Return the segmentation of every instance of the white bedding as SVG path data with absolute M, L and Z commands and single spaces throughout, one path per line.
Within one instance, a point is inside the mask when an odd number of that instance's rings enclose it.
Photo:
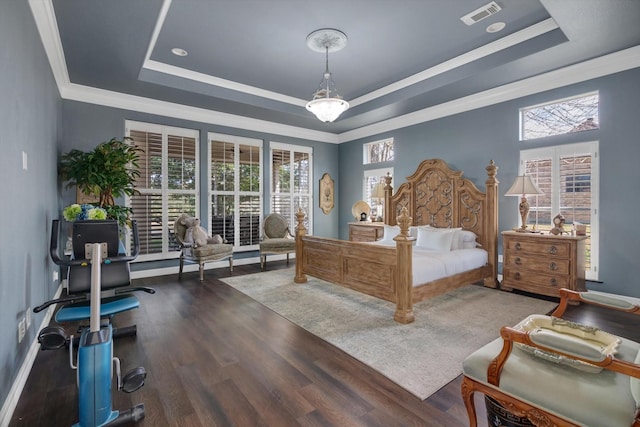
M 420 285 L 438 279 L 482 267 L 488 263 L 488 254 L 486 250 L 478 248 L 472 249 L 461 249 L 443 252 L 427 249 L 417 246 L 412 246 L 413 255 L 412 259 L 413 281 L 413 286 Z M 371 244 L 395 247 L 395 242 L 378 241 Z

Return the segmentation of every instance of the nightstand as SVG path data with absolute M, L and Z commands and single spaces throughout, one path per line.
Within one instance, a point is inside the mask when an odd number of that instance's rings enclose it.
M 577 291 L 585 291 L 585 260 L 586 236 L 564 236 L 511 231 L 502 232 L 504 257 L 503 268 L 503 280 L 500 288 L 508 291 L 516 289 L 543 295 L 558 297 L 558 290 L 563 287 Z
M 384 226 L 383 222 L 376 222 L 362 221 L 360 222 L 353 222 L 349 223 L 349 241 L 366 242 L 370 242 L 378 240 L 384 235 Z

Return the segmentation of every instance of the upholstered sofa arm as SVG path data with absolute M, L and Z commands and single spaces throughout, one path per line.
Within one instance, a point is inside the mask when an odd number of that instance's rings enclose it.
M 628 312 L 634 314 L 640 314 L 640 299 L 631 297 L 595 291 L 578 292 L 564 288 L 559 290 L 560 298 L 560 303 L 556 309 L 551 315 L 555 317 L 562 317 L 568 305 L 569 301 L 573 301 L 586 303 L 620 311 Z

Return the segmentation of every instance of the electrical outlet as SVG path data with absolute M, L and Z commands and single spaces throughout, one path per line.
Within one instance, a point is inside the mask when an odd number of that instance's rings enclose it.
M 22 319 L 21 319 L 18 325 L 18 343 L 19 343 L 23 340 L 26 333 L 26 322 L 24 318 Z
M 503 256 L 504 255 L 500 254 L 498 256 L 498 262 L 501 263 L 503 262 Z
M 30 307 L 28 307 L 26 313 L 25 317 L 26 325 L 26 330 L 29 330 L 31 323 L 32 318 L 31 315 L 32 311 Z
M 59 278 L 59 274 L 57 270 L 54 270 L 53 273 L 53 282 L 57 282 Z

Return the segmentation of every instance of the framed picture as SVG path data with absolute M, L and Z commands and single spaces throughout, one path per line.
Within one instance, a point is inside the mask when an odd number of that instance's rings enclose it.
M 319 206 L 322 210 L 324 214 L 328 215 L 334 207 L 334 181 L 328 173 L 324 173 L 320 180 L 319 189 L 320 198 L 319 199 Z

